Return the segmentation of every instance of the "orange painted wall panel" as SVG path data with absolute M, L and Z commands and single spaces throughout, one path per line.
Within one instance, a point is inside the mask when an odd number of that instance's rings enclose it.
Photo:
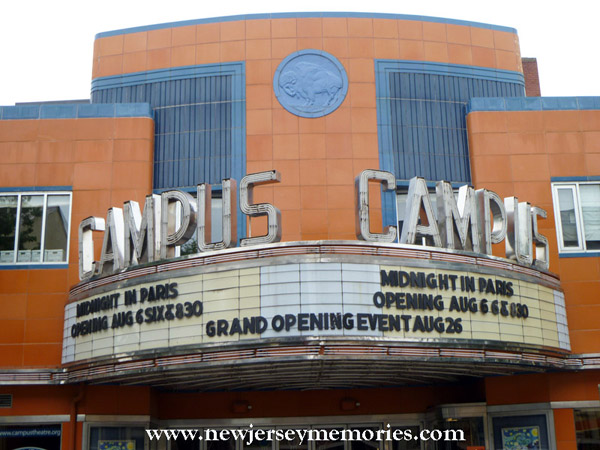
M 0 173 L 5 174 L 2 178 L 2 187 L 72 186 L 71 225 L 69 257 L 69 269 L 0 270 L 0 304 L 5 305 L 0 322 L 0 360 L 4 368 L 17 367 L 58 367 L 61 359 L 64 308 L 69 288 L 79 282 L 78 271 L 78 226 L 81 220 L 91 215 L 105 217 L 107 209 L 112 206 L 121 207 L 124 200 L 134 199 L 141 203 L 152 190 L 152 177 L 154 132 L 153 121 L 147 118 L 0 120 Z M 115 42 L 102 51 L 110 53 L 120 48 Z M 96 236 L 96 252 L 99 257 L 102 236 Z
M 553 410 L 556 441 L 557 448 L 567 450 L 577 450 L 577 446 L 575 424 L 573 409 L 557 409 Z
M 573 353 L 595 353 L 600 351 L 600 300 L 597 283 L 600 279 L 600 258 L 594 257 L 576 258 L 559 258 L 551 189 L 551 177 L 599 176 L 600 172 L 595 164 L 600 149 L 594 142 L 600 136 L 600 111 L 561 110 L 557 111 L 547 111 L 473 112 L 468 115 L 467 120 L 473 183 L 476 188 L 488 188 L 503 196 L 514 195 L 548 211 L 548 219 L 539 221 L 540 228 L 550 243 L 550 270 L 559 274 L 565 294 L 572 349 Z M 498 255 L 504 255 L 501 249 Z
M 95 43 L 93 78 L 143 70 L 173 67 L 194 64 L 191 59 L 191 46 L 219 43 L 211 61 L 205 61 L 202 56 L 204 51 L 196 52 L 195 64 L 210 62 L 214 63 L 247 59 L 281 58 L 293 51 L 308 48 L 331 50 L 338 58 L 397 58 L 466 64 L 510 70 L 521 70 L 518 40 L 516 34 L 471 26 L 421 21 L 376 18 L 308 17 L 293 18 L 254 19 L 176 27 L 98 38 Z M 152 67 L 134 66 L 132 55 L 141 55 L 136 57 L 139 65 L 144 54 Z M 201 47 L 206 51 L 212 47 Z
M 598 399 L 598 385 L 600 381 L 600 370 L 588 370 L 576 373 L 570 372 L 537 374 L 515 375 L 508 377 L 491 377 L 485 379 L 486 400 L 488 405 L 504 405 L 513 404 L 570 401 L 594 401 Z

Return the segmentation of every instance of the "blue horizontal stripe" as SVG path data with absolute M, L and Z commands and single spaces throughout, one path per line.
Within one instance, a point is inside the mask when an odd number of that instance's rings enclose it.
M 20 106 L 4 106 L 0 107 L 0 120 L 46 119 L 61 119 L 131 117 L 153 117 L 151 108 L 149 104 L 145 103 L 105 104 L 75 104 L 47 104 Z
M 39 269 L 67 269 L 70 265 L 67 263 L 60 264 L 0 264 L 0 270 L 18 270 Z
M 29 186 L 27 187 L 0 187 L 0 192 L 31 192 L 38 191 L 36 192 L 55 191 L 72 191 L 72 186 Z
M 272 19 L 299 18 L 359 18 L 382 19 L 407 20 L 458 25 L 469 26 L 512 33 L 517 33 L 514 28 L 476 22 L 444 18 L 416 15 L 377 13 L 353 12 L 292 12 L 288 13 L 279 13 L 257 14 L 238 15 L 199 19 L 171 22 L 116 30 L 98 33 L 95 39 L 119 35 L 170 28 L 213 23 L 247 20 Z
M 571 177 L 551 177 L 551 182 L 577 182 L 596 181 L 600 181 L 600 176 L 573 176 Z
M 176 190 L 192 194 L 196 194 L 197 190 L 196 186 L 192 187 L 180 187 L 153 189 L 153 194 L 157 194 L 159 195 L 166 191 Z M 216 193 L 222 193 L 222 184 L 218 183 L 220 184 L 215 184 L 211 185 L 211 192 Z
M 451 76 L 457 76 L 465 78 L 479 79 L 504 82 L 517 83 L 524 86 L 524 76 L 520 72 L 466 65 L 418 61 L 406 60 L 375 60 L 376 67 L 378 72 L 383 73 L 390 71 L 397 71 L 405 73 L 415 73 Z
M 576 252 L 572 253 L 561 253 L 559 254 L 559 258 L 569 258 L 590 257 L 600 257 L 600 252 Z
M 92 92 L 102 89 L 108 89 L 139 85 L 159 82 L 193 78 L 202 76 L 221 75 L 245 75 L 245 62 L 234 62 L 232 63 L 210 64 L 178 67 L 154 70 L 97 78 L 92 81 Z M 242 98 L 233 98 L 233 100 L 239 100 Z
M 398 189 L 403 190 L 408 190 L 410 184 L 410 180 L 397 180 L 396 184 Z M 472 187 L 473 186 L 469 183 L 463 182 L 451 182 L 451 185 L 453 189 L 457 189 L 463 186 L 467 185 Z M 427 187 L 430 189 L 435 189 L 437 182 L 435 181 L 428 181 L 426 180 Z
M 471 99 L 467 107 L 467 112 L 484 111 L 542 111 L 565 110 L 600 110 L 600 97 L 535 97 L 513 98 L 482 98 L 480 97 Z

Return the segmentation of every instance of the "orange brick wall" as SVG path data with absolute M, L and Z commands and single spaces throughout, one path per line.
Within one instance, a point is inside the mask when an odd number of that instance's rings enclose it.
M 105 217 L 107 209 L 112 206 L 122 207 L 124 201 L 136 198 L 140 203 L 152 190 L 152 177 L 154 130 L 153 121 L 148 118 L 99 118 L 93 119 L 0 120 L 0 178 L 2 187 L 73 186 L 69 259 L 69 269 L 0 270 L 0 361 L 3 367 L 44 367 L 59 366 L 61 360 L 64 310 L 69 288 L 79 282 L 78 271 L 78 226 L 81 220 L 92 215 Z M 97 233 L 97 255 L 100 250 L 102 235 Z
M 546 210 L 549 218 L 539 221 L 539 227 L 550 243 L 550 270 L 560 275 L 565 295 L 572 351 L 576 353 L 594 353 L 600 350 L 600 258 L 559 258 L 551 189 L 551 177 L 600 176 L 600 111 L 573 111 L 474 112 L 468 115 L 467 121 L 473 182 L 476 188 L 486 188 L 497 192 L 501 197 L 516 196 Z M 498 249 L 498 256 L 503 255 L 503 249 Z

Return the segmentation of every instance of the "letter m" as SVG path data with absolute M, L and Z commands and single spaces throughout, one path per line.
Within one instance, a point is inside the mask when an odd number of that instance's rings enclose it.
M 157 233 L 157 229 L 160 224 L 161 205 L 160 196 L 152 194 L 146 197 L 145 205 L 143 215 L 140 212 L 138 203 L 134 201 L 129 201 L 124 204 L 124 233 L 125 237 L 124 262 L 125 267 L 144 262 L 150 262 L 160 259 L 158 254 L 159 248 L 158 241 L 160 233 Z
M 396 271 L 392 271 L 386 272 L 385 270 L 381 270 L 380 272 L 381 282 L 381 286 L 388 286 L 397 287 L 399 284 L 398 276 L 398 272 Z
M 481 240 L 479 232 L 476 197 L 474 189 L 468 186 L 463 186 L 459 188 L 458 201 L 455 199 L 451 184 L 444 181 L 439 181 L 436 185 L 436 195 L 437 201 L 439 229 L 442 236 L 443 245 L 447 248 L 451 249 L 455 248 L 459 249 L 470 250 L 477 252 L 481 252 Z M 471 246 L 467 243 L 470 234 Z

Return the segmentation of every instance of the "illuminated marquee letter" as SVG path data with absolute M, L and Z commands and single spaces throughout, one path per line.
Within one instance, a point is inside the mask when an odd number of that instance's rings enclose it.
M 145 262 L 151 262 L 159 259 L 160 235 L 157 231 L 160 224 L 161 210 L 161 205 L 160 196 L 154 194 L 146 197 L 143 215 L 140 212 L 139 204 L 134 201 L 129 201 L 125 203 L 123 208 L 124 214 L 124 239 L 125 243 L 124 254 L 124 266 L 127 267 Z
M 549 266 L 548 249 L 548 238 L 538 233 L 538 226 L 537 215 L 545 219 L 547 215 L 546 211 L 538 207 L 531 207 L 533 241 L 535 244 L 535 258 L 533 262 L 536 267 L 543 270 L 548 270 Z
M 496 244 L 501 242 L 505 239 L 507 231 L 507 224 L 506 211 L 502 199 L 494 192 L 483 189 L 478 189 L 476 194 L 479 212 L 479 224 L 483 250 L 487 254 L 492 255 L 492 244 Z
M 211 210 L 212 194 L 211 185 L 203 183 L 197 186 L 198 215 L 197 230 L 197 243 L 200 251 L 219 250 L 237 245 L 237 182 L 233 179 L 223 179 L 222 184 L 222 241 L 212 243 L 207 243 L 206 238 L 211 236 Z
M 418 237 L 422 237 L 426 239 L 428 245 L 432 245 L 438 247 L 442 247 L 441 239 L 435 215 L 431 204 L 425 179 L 421 177 L 415 177 L 410 180 L 407 198 L 405 220 L 401 235 L 400 242 L 406 244 L 415 244 Z M 422 216 L 427 221 L 427 225 L 419 224 L 419 220 Z
M 533 264 L 532 231 L 531 207 L 529 203 L 523 202 L 518 202 L 517 197 L 509 197 L 504 199 L 505 207 L 507 215 L 508 227 L 507 236 L 505 242 L 507 258 L 515 260 L 520 264 L 529 265 Z
M 78 235 L 79 247 L 79 278 L 83 281 L 92 277 L 96 270 L 96 264 L 94 258 L 93 231 L 105 231 L 105 222 L 103 218 L 93 217 L 88 217 L 80 222 Z
M 280 173 L 275 170 L 246 175 L 240 182 L 240 208 L 242 212 L 250 217 L 268 216 L 268 232 L 266 235 L 246 238 L 240 240 L 240 246 L 245 246 L 258 245 L 279 242 L 281 239 L 281 214 L 278 208 L 270 204 L 265 203 L 257 204 L 253 204 L 253 186 L 257 184 L 264 184 L 280 182 L 281 178 Z
M 358 239 L 375 242 L 395 242 L 397 234 L 397 227 L 393 226 L 386 226 L 382 233 L 370 233 L 370 227 L 369 204 L 369 180 L 378 180 L 382 182 L 384 191 L 395 191 L 396 187 L 396 179 L 394 175 L 389 172 L 368 169 L 363 171 L 355 179 L 356 207 L 356 234 Z
M 459 187 L 458 202 L 455 199 L 452 187 L 450 183 L 443 181 L 439 181 L 436 185 L 436 192 L 438 212 L 438 219 L 439 227 L 444 247 L 451 249 L 455 249 L 460 248 L 477 252 L 481 250 L 475 192 L 472 187 L 466 186 Z M 469 229 L 470 227 L 471 244 L 468 245 Z M 457 246 L 457 239 L 460 243 L 460 247 Z
M 196 227 L 196 203 L 190 194 L 180 191 L 172 190 L 161 193 L 161 223 L 160 246 L 160 258 L 164 259 L 175 256 L 175 246 L 184 244 L 192 237 Z M 177 205 L 180 205 L 180 220 L 176 220 L 177 212 Z
M 123 209 L 114 207 L 108 210 L 106 222 L 106 230 L 104 234 L 101 256 L 97 268 L 97 274 L 101 274 L 118 272 L 124 268 L 124 236 Z M 108 263 L 112 263 L 112 267 L 107 268 Z

